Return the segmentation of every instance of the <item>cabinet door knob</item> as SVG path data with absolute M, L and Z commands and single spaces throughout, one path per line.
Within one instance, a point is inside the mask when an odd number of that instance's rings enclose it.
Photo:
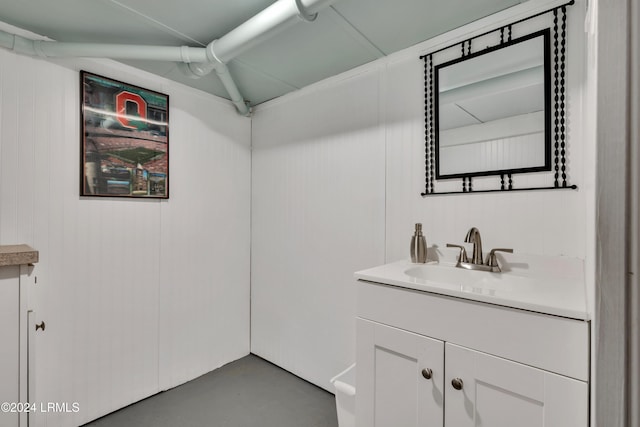
M 451 383 L 454 389 L 459 390 L 461 390 L 463 387 L 463 383 L 462 379 L 458 378 L 454 378 Z
M 422 376 L 426 379 L 431 379 L 432 377 L 433 372 L 432 371 L 430 368 L 426 368 L 422 370 Z
M 35 329 L 37 332 L 40 328 L 43 332 L 45 329 L 46 325 L 44 321 L 43 320 L 40 324 L 36 324 L 35 327 Z

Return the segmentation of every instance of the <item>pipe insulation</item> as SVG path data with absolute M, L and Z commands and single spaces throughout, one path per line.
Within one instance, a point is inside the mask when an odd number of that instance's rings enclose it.
M 229 95 L 232 102 L 235 106 L 238 112 L 243 115 L 248 116 L 251 111 L 245 102 L 244 98 L 237 87 L 226 65 L 225 64 L 221 64 L 215 67 L 215 71 L 220 80 L 225 87 Z
M 190 63 L 195 62 L 208 62 L 205 48 L 158 46 L 107 44 L 63 43 L 59 42 L 22 39 L 17 39 L 14 45 L 13 50 L 19 53 L 46 58 L 65 57 L 78 57 L 147 60 Z
M 256 15 L 218 39 L 210 43 L 207 47 L 207 51 L 210 55 L 210 59 L 225 63 L 273 36 L 299 21 L 299 13 L 296 0 L 279 0 L 268 7 Z
M 207 53 L 211 61 L 226 63 L 232 59 L 289 27 L 299 21 L 313 21 L 318 12 L 336 2 L 338 0 L 279 0 L 274 3 L 256 15 L 218 39 L 211 42 L 207 47 Z
M 180 68 L 190 77 L 199 78 L 215 70 L 217 74 L 240 114 L 249 115 L 250 111 L 230 74 L 226 64 L 234 58 L 299 21 L 313 21 L 319 11 L 333 4 L 336 0 L 279 0 L 274 3 L 225 35 L 211 42 L 205 47 L 195 47 L 183 46 L 179 47 L 88 43 L 72 43 L 29 39 L 0 30 L 0 46 L 18 53 L 46 58 L 53 57 L 83 57 L 164 61 L 185 64 Z

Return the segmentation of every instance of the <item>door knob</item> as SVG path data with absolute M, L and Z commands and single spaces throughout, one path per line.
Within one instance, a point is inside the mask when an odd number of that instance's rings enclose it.
M 422 370 L 422 376 L 426 379 L 431 379 L 432 377 L 433 372 L 432 371 L 430 368 L 426 368 Z
M 43 332 L 45 329 L 46 325 L 44 321 L 43 320 L 40 324 L 36 324 L 35 327 L 35 329 L 37 332 L 40 328 Z
M 463 383 L 462 379 L 458 378 L 454 378 L 451 383 L 454 389 L 459 390 L 461 390 L 463 387 Z

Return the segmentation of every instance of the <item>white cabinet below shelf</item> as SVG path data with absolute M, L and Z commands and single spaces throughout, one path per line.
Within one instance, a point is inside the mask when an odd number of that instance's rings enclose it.
M 33 264 L 38 261 L 38 252 L 26 245 L 0 245 L 0 403 L 9 405 L 4 411 L 0 411 L 0 427 L 26 427 L 29 423 L 29 413 L 20 410 L 19 404 L 26 404 L 29 400 L 29 394 L 28 383 L 34 381 L 33 371 L 29 372 L 29 360 L 33 360 L 33 351 L 29 355 L 29 340 L 28 321 L 29 317 L 28 290 L 33 282 L 30 276 Z
M 19 369 L 20 365 L 19 338 L 19 266 L 0 267 L 0 387 L 0 403 L 20 402 L 19 385 Z M 19 418 L 18 413 L 0 412 L 0 427 L 13 427 L 18 426 Z
M 589 423 L 588 348 L 588 322 L 517 310 L 374 283 L 359 282 L 356 357 L 357 368 L 356 427 L 479 427 L 587 427 Z M 512 350 L 509 346 L 525 343 L 524 348 Z M 425 368 L 431 375 L 422 375 Z

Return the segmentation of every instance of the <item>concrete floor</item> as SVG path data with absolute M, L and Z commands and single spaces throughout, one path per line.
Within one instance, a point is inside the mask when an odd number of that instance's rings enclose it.
M 338 427 L 335 400 L 332 394 L 309 383 L 254 355 L 249 355 L 183 385 L 143 400 L 85 425 L 85 427 L 120 427 L 124 426 L 149 427 Z

